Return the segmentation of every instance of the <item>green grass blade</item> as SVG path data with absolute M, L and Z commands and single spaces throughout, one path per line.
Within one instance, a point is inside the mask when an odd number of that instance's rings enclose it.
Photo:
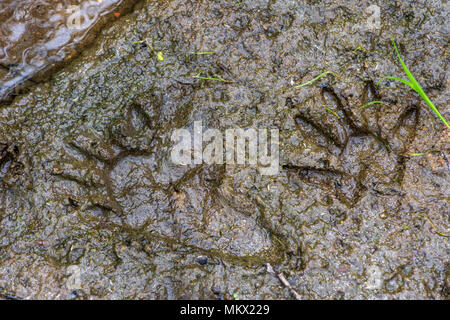
M 416 89 L 420 88 L 420 84 L 418 82 L 407 67 L 403 60 L 402 59 L 397 48 L 394 38 L 391 35 L 391 39 L 393 43 L 397 56 L 402 66 L 412 85 L 413 85 L 412 88 L 417 91 Z
M 367 103 L 364 105 L 359 107 L 358 109 L 363 109 L 372 105 L 377 104 L 386 104 L 385 102 L 381 101 L 372 101 L 368 103 Z
M 422 156 L 433 153 L 442 153 L 442 151 L 438 149 L 430 149 L 424 152 L 412 153 L 408 153 L 406 154 L 412 157 Z
M 409 86 L 421 96 L 422 98 L 430 108 L 439 118 L 446 126 L 449 130 L 450 127 L 446 120 L 440 113 L 426 94 L 418 82 L 407 67 L 400 55 L 396 45 L 395 41 L 391 35 L 392 42 L 398 58 L 405 72 L 409 79 L 409 81 L 402 79 L 394 77 L 384 77 L 384 78 L 396 80 L 401 82 Z
M 415 157 L 420 156 L 426 155 L 426 153 L 409 153 L 409 156 Z
M 336 119 L 340 119 L 340 117 L 336 112 L 325 106 L 324 107 L 325 109 L 336 117 L 338 118 Z
M 440 113 L 422 89 L 421 92 L 417 92 L 420 94 L 427 104 L 440 119 L 447 127 L 449 130 L 450 128 L 450 127 L 446 120 Z
M 296 86 L 293 88 L 299 88 L 304 86 L 309 85 L 313 83 L 326 75 L 332 72 L 329 71 L 326 71 L 324 72 L 313 79 L 311 80 Z
M 396 77 L 390 76 L 385 76 L 387 77 L 383 77 L 378 81 L 377 85 L 384 79 L 389 79 L 398 81 L 403 83 L 409 86 L 414 90 L 416 90 L 413 84 L 410 82 L 404 79 Z

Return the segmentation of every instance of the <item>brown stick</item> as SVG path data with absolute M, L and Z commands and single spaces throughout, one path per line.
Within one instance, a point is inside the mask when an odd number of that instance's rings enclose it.
M 16 297 L 12 295 L 6 293 L 0 292 L 0 301 L 2 297 L 3 299 L 7 300 L 23 300 L 22 298 Z
M 277 277 L 284 286 L 289 289 L 289 290 L 296 300 L 302 300 L 300 295 L 295 291 L 287 280 L 282 273 L 278 273 L 274 271 L 273 267 L 268 263 L 266 264 L 267 272 L 270 274 Z

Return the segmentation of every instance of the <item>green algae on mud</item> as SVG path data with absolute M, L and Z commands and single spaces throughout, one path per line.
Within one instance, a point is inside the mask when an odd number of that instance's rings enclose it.
M 404 88 L 376 88 L 376 80 L 392 71 L 398 64 L 386 33 L 401 37 L 410 50 L 404 54 L 407 61 L 415 61 L 411 71 L 429 87 L 424 88 L 445 116 L 449 112 L 445 78 L 447 65 L 443 57 L 446 41 L 440 32 L 445 24 L 445 10 L 437 0 L 419 6 L 413 1 L 382 3 L 383 29 L 377 32 L 366 30 L 367 17 L 358 1 L 312 3 L 308 1 L 254 1 L 232 2 L 144 1 L 130 14 L 110 24 L 82 54 L 44 83 L 38 84 L 0 110 L 0 287 L 19 297 L 48 298 L 74 298 L 67 285 L 71 265 L 81 268 L 81 288 L 76 290 L 75 298 L 142 298 L 181 299 L 215 298 L 235 292 L 240 298 L 276 299 L 289 297 L 289 291 L 266 272 L 265 262 L 277 267 L 303 298 L 387 299 L 448 297 L 448 239 L 438 236 L 426 220 L 412 212 L 426 214 L 442 232 L 448 223 L 448 169 L 441 162 L 448 147 L 448 137 L 441 133 L 441 125 L 414 94 L 405 93 Z M 170 163 L 171 133 L 175 128 L 190 128 L 196 119 L 221 130 L 232 127 L 279 128 L 281 174 L 273 177 L 261 176 L 254 168 L 228 165 L 180 167 Z M 334 70 L 342 79 L 321 78 L 322 84 L 293 89 L 294 84 L 326 70 Z M 132 42 L 149 38 L 155 50 L 164 52 L 164 62 L 157 59 L 151 49 Z M 231 83 L 192 79 L 199 73 L 235 80 Z M 384 108 L 357 108 L 372 101 L 386 101 Z M 444 151 L 410 158 L 407 153 L 433 149 Z M 189 55 L 189 53 L 214 50 L 215 55 Z M 426 56 L 423 50 L 425 41 L 431 46 Z M 340 118 L 330 115 L 323 105 L 334 111 Z M 359 45 L 368 50 L 352 53 Z

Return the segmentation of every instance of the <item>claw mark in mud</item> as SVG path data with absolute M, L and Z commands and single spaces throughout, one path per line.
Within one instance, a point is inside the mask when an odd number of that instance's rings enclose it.
M 245 265 L 261 265 L 267 261 L 275 263 L 282 259 L 281 242 L 271 240 L 277 235 L 264 222 L 257 210 L 251 203 L 239 200 L 236 208 L 236 194 L 230 186 L 231 182 L 224 182 L 224 167 L 197 166 L 184 172 L 174 181 L 158 182 L 155 162 L 160 158 L 154 147 L 160 142 L 155 139 L 158 132 L 157 124 L 159 115 L 150 116 L 147 109 L 138 105 L 133 105 L 126 110 L 126 115 L 121 119 L 112 121 L 103 135 L 99 135 L 89 130 L 78 130 L 76 135 L 66 141 L 61 158 L 50 170 L 53 175 L 62 178 L 56 182 L 62 183 L 57 192 L 63 197 L 68 198 L 68 203 L 75 209 L 82 220 L 101 227 L 123 232 L 139 242 L 143 239 L 161 241 L 172 247 L 181 247 L 185 251 L 196 251 L 202 254 Z
M 23 176 L 26 167 L 19 158 L 19 149 L 18 145 L 5 143 L 0 142 L 0 183 L 4 183 L 8 186 L 12 186 L 16 184 L 17 180 Z M 29 178 L 28 185 L 32 181 L 31 177 L 26 177 Z
M 290 165 L 284 165 L 283 169 L 289 172 L 292 172 L 298 175 L 302 180 L 306 182 L 323 186 L 326 188 L 331 188 L 335 190 L 337 197 L 341 202 L 351 206 L 357 203 L 361 197 L 363 192 L 366 191 L 366 187 L 356 178 L 346 173 L 331 169 L 327 169 L 308 167 L 301 167 Z M 366 173 L 362 169 L 361 174 Z
M 18 153 L 18 148 L 16 147 L 9 147 L 8 144 L 2 143 L 0 143 L 0 173 L 5 174 L 8 170 L 11 164 L 11 163 L 16 157 Z
M 71 197 L 73 203 L 91 203 L 86 209 L 98 208 L 102 210 L 110 211 L 121 216 L 123 212 L 123 208 L 115 199 L 111 178 L 111 173 L 114 169 L 123 159 L 133 156 L 144 156 L 150 154 L 151 144 L 155 134 L 153 119 L 145 113 L 141 106 L 135 104 L 128 108 L 125 121 L 118 123 L 111 123 L 108 134 L 112 143 L 110 144 L 101 137 L 89 130 L 80 133 L 73 139 L 66 142 L 68 149 L 63 151 L 62 161 L 53 167 L 52 173 L 70 181 L 74 181 L 90 191 L 88 199 L 76 200 Z
M 333 165 L 329 164 L 328 157 L 323 166 L 301 166 L 288 163 L 283 166 L 284 169 L 307 183 L 318 185 L 326 189 L 334 190 L 337 199 L 349 207 L 354 207 L 364 194 L 369 191 L 382 195 L 400 195 L 405 167 L 405 158 L 403 154 L 408 150 L 416 135 L 416 128 L 419 122 L 419 108 L 413 106 L 408 108 L 400 115 L 394 128 L 388 133 L 382 134 L 380 123 L 379 111 L 375 109 L 359 111 L 351 107 L 346 97 L 339 94 L 331 87 L 324 87 L 319 95 L 315 96 L 312 102 L 294 106 L 298 110 L 294 118 L 297 129 L 313 144 L 323 148 L 328 155 L 337 159 Z M 367 82 L 361 99 L 364 102 L 379 98 L 373 83 Z M 339 118 L 328 115 L 323 106 L 327 106 L 338 114 Z

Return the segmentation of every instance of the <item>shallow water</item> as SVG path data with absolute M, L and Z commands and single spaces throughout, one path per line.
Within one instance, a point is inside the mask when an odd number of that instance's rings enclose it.
M 118 0 L 93 0 L 89 1 L 47 0 L 2 0 L 0 4 L 0 101 L 10 95 L 28 80 L 35 82 L 38 76 L 56 64 L 69 60 L 80 51 L 86 37 L 95 27 L 105 23 L 108 17 L 114 16 L 115 10 L 126 1 Z

